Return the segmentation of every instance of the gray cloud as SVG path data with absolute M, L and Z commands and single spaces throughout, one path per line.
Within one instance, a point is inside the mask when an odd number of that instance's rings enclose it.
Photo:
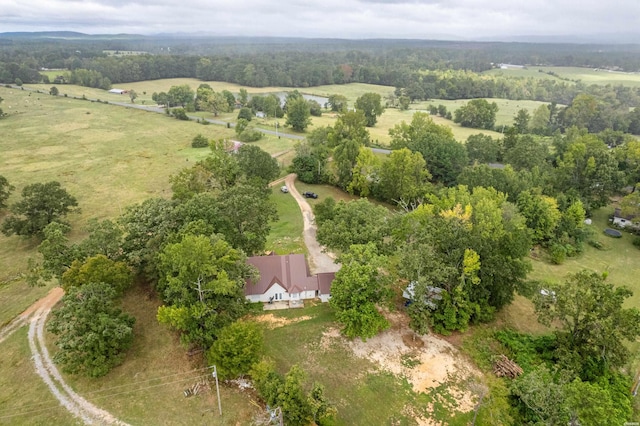
M 532 0 L 525 2 L 506 0 L 328 0 L 317 2 L 302 0 L 233 0 L 192 0 L 185 2 L 164 0 L 0 0 L 0 31 L 72 30 L 93 33 L 134 33 L 207 32 L 220 35 L 331 37 L 358 38 L 382 37 L 405 38 L 468 38 L 519 35 L 554 35 L 573 34 L 580 35 L 616 33 L 637 33 L 640 26 L 640 3 L 636 0 L 617 0 L 615 5 L 598 0 Z

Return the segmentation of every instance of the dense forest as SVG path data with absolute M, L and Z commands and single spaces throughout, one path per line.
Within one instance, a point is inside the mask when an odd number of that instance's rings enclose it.
M 216 38 L 156 38 L 135 36 L 112 39 L 88 36 L 62 39 L 10 34 L 0 35 L 0 83 L 34 83 L 49 80 L 38 72 L 43 68 L 70 70 L 55 83 L 70 83 L 102 88 L 129 82 L 177 77 L 225 81 L 252 87 L 278 86 L 301 87 L 358 82 L 405 88 L 410 100 L 497 97 L 512 99 L 526 99 L 567 104 L 579 93 L 587 93 L 601 99 L 612 99 L 622 107 L 636 106 L 640 101 L 638 89 L 619 86 L 596 86 L 557 77 L 541 79 L 479 74 L 501 63 L 524 64 L 533 69 L 537 66 L 575 66 L 633 71 L 640 69 L 638 46 L 454 42 L 406 40 L 347 40 Z M 136 55 L 120 55 L 119 52 L 136 52 Z

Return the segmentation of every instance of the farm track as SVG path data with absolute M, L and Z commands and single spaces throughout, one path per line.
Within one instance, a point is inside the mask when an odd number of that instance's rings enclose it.
M 76 393 L 71 388 L 64 380 L 51 358 L 45 343 L 44 328 L 47 318 L 51 310 L 65 294 L 61 287 L 55 287 L 45 297 L 38 300 L 26 310 L 7 325 L 0 330 L 0 343 L 24 325 L 29 323 L 28 340 L 36 372 L 47 386 L 52 394 L 64 408 L 87 425 L 109 425 L 128 426 L 128 424 L 119 420 L 109 413 L 92 404 Z

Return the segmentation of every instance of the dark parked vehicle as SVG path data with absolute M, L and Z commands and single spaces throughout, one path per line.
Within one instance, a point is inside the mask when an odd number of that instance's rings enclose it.
M 312 192 L 304 192 L 302 195 L 306 198 L 310 198 L 317 199 L 318 197 L 318 195 Z

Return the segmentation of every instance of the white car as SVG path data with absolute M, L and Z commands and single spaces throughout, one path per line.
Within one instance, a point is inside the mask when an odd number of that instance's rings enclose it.
M 280 188 L 280 189 L 282 193 L 288 193 L 289 191 L 286 185 L 285 185 Z

